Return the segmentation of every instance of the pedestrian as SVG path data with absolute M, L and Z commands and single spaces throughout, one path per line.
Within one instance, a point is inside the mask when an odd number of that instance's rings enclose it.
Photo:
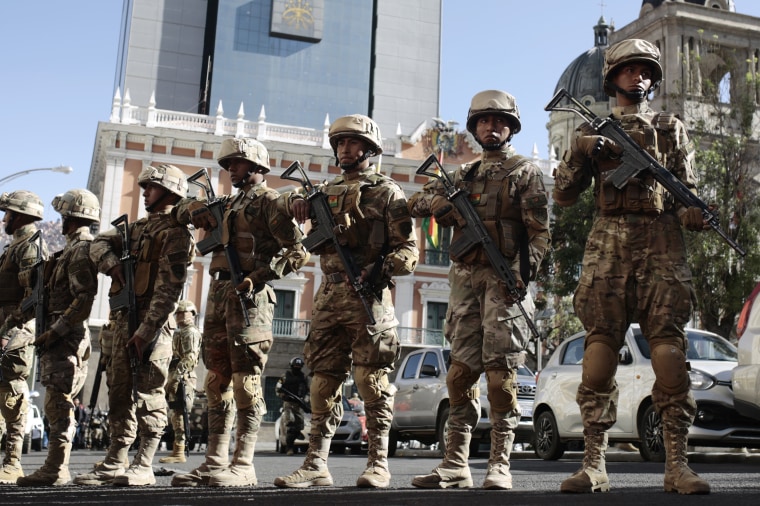
M 483 488 L 511 490 L 510 454 L 521 413 L 517 398 L 517 369 L 523 363 L 530 336 L 521 312 L 481 246 L 477 245 L 469 250 L 450 254 L 452 264 L 449 273 L 450 297 L 444 333 L 451 346 L 450 363 L 446 379 L 450 408 L 443 461 L 429 474 L 414 477 L 412 485 L 423 488 L 472 487 L 473 483 L 468 461 L 472 433 L 480 417 L 479 382 L 481 374 L 485 371 L 490 408 L 491 445 L 486 477 Z M 483 149 L 480 160 L 462 166 L 452 173 L 452 181 L 457 189 L 465 192 L 489 234 L 490 238 L 510 265 L 519 290 L 523 290 L 535 276 L 550 241 L 546 193 L 541 170 L 527 158 L 517 155 L 509 140 L 521 129 L 519 110 L 514 97 L 505 91 L 487 90 L 476 94 L 472 99 L 467 119 L 467 129 Z M 461 228 L 468 225 L 445 195 L 443 183 L 437 178 L 411 197 L 409 205 L 412 217 L 434 216 L 441 227 L 454 226 L 450 252 L 457 252 L 457 241 L 465 239 Z
M 0 484 L 15 484 L 18 477 L 25 476 L 21 465 L 22 449 L 27 419 L 29 390 L 27 382 L 34 360 L 35 318 L 34 310 L 23 314 L 20 305 L 24 298 L 31 296 L 35 277 L 34 268 L 38 255 L 44 260 L 49 256 L 45 240 L 28 242 L 38 230 L 35 222 L 43 218 L 44 205 L 37 195 L 28 191 L 20 190 L 0 195 L 0 210 L 4 211 L 3 226 L 11 240 L 0 256 L 0 344 L 3 348 L 0 352 L 0 414 L 5 424 L 5 455 L 0 468 Z
M 180 168 L 168 164 L 145 167 L 138 176 L 147 216 L 130 223 L 127 231 L 128 251 L 134 259 L 134 295 L 137 307 L 137 329 L 130 329 L 128 309 L 120 309 L 111 312 L 113 341 L 107 375 L 108 381 L 110 445 L 105 459 L 90 472 L 76 477 L 74 483 L 80 485 L 97 485 L 138 486 L 155 484 L 152 461 L 167 423 L 167 408 L 164 391 L 171 355 L 171 337 L 169 319 L 175 309 L 187 278 L 187 270 L 193 258 L 194 240 L 188 228 L 173 221 L 170 214 L 175 203 L 187 195 L 187 179 Z M 125 288 L 125 278 L 123 258 L 125 245 L 120 230 L 112 229 L 97 235 L 91 247 L 91 257 L 101 272 L 111 277 L 111 296 L 119 295 Z M 124 462 L 139 431 L 139 448 L 129 468 L 125 469 Z M 134 370 L 130 366 L 130 355 L 138 364 Z M 134 401 L 133 387 L 138 394 Z
M 338 118 L 329 128 L 329 141 L 342 174 L 317 188 L 327 195 L 337 227 L 334 232 L 358 266 L 362 266 L 360 282 L 368 281 L 375 295 L 366 302 L 375 321 L 374 325 L 356 290 L 348 281 L 344 265 L 332 242 L 316 246 L 312 252 L 319 254 L 323 280 L 316 293 L 310 328 L 304 348 L 305 361 L 312 374 L 310 387 L 311 425 L 307 455 L 301 467 L 290 475 L 276 478 L 274 482 L 277 487 L 297 488 L 333 485 L 333 480 L 327 466 L 331 440 L 343 414 L 342 385 L 349 376 L 353 363 L 355 383 L 365 402 L 369 446 L 367 466 L 357 481 L 357 486 L 373 488 L 388 487 L 391 477 L 387 459 L 390 427 L 393 413 L 394 388 L 387 380 L 400 351 L 391 291 L 393 276 L 412 274 L 419 257 L 415 234 L 403 191 L 397 183 L 380 172 L 369 158 L 382 153 L 382 142 L 378 125 L 369 117 L 357 114 Z M 299 191 L 282 196 L 289 213 L 301 224 L 310 218 L 311 204 Z
M 74 189 L 55 197 L 51 205 L 62 217 L 61 232 L 66 241 L 64 248 L 47 260 L 45 267 L 46 276 L 45 287 L 48 296 L 47 315 L 48 329 L 34 341 L 40 360 L 41 382 L 45 389 L 44 413 L 49 422 L 48 451 L 44 464 L 31 475 L 18 478 L 16 483 L 21 486 L 61 486 L 70 483 L 69 460 L 73 444 L 83 449 L 83 435 L 87 417 L 84 407 L 76 395 L 81 391 L 86 379 L 91 346 L 88 320 L 98 287 L 97 268 L 90 258 L 90 248 L 94 238 L 90 227 L 99 223 L 101 210 L 98 198 L 86 189 Z
M 233 195 L 220 197 L 225 210 L 222 224 L 217 222 L 205 201 L 189 199 L 177 207 L 176 218 L 183 223 L 191 221 L 195 227 L 209 229 L 221 226 L 226 243 L 213 250 L 209 272 L 212 278 L 208 293 L 203 333 L 203 359 L 208 372 L 204 385 L 207 396 L 209 437 L 204 463 L 188 473 L 174 475 L 171 486 L 197 486 L 232 487 L 255 486 L 257 482 L 253 459 L 261 421 L 266 411 L 262 387 L 262 376 L 273 341 L 272 327 L 276 297 L 270 281 L 297 271 L 308 261 L 309 255 L 300 243 L 302 234 L 295 222 L 280 211 L 277 205 L 279 193 L 266 185 L 265 176 L 270 170 L 269 156 L 265 146 L 252 138 L 231 138 L 223 140 L 217 161 L 228 173 L 233 186 L 239 190 Z M 237 418 L 234 455 L 230 463 L 228 455 L 232 423 Z M 225 254 L 224 247 L 230 248 L 241 265 L 232 267 Z M 232 284 L 232 269 L 243 273 L 244 279 L 238 284 Z M 245 300 L 245 315 L 241 305 L 241 295 Z
M 195 306 L 190 300 L 181 300 L 178 304 L 175 316 L 177 327 L 173 334 L 173 341 L 172 346 L 173 352 L 169 370 L 169 377 L 166 387 L 167 399 L 170 406 L 176 406 L 172 409 L 170 419 L 174 435 L 173 449 L 170 455 L 159 459 L 159 463 L 186 463 L 185 449 L 191 435 L 185 432 L 183 412 L 180 403 L 184 403 L 184 408 L 188 414 L 188 422 L 193 406 L 197 378 L 195 370 L 199 360 L 201 343 L 201 334 L 194 322 L 198 311 Z M 184 399 L 179 399 L 177 395 L 180 380 L 184 380 Z
M 286 442 L 286 454 L 290 456 L 295 453 L 295 440 L 304 439 L 303 430 L 305 426 L 304 410 L 302 406 L 308 398 L 309 387 L 307 379 L 303 372 L 304 360 L 300 357 L 293 357 L 289 363 L 289 368 L 278 381 L 275 390 L 279 397 L 283 400 L 282 419 L 287 421 Z
M 709 494 L 709 485 L 687 466 L 687 434 L 696 412 L 685 355 L 687 343 L 684 327 L 691 315 L 695 294 L 687 261 L 682 229 L 701 230 L 706 227 L 700 208 L 682 208 L 646 170 L 618 190 L 606 177 L 619 166 L 622 147 L 599 135 L 586 123 L 576 130 L 570 147 L 557 169 L 553 196 L 559 206 L 572 206 L 593 180 L 596 215 L 586 244 L 581 276 L 574 297 L 574 308 L 586 331 L 582 375 L 576 398 L 581 413 L 584 430 L 584 460 L 581 468 L 561 484 L 561 491 L 581 493 L 610 490 L 605 465 L 607 430 L 615 424 L 618 389 L 615 380 L 619 351 L 623 345 L 626 331 L 632 322 L 638 322 L 651 350 L 651 362 L 656 378 L 652 390 L 653 404 L 662 421 L 666 458 L 664 490 L 688 494 Z M 647 98 L 659 85 L 663 75 L 658 48 L 646 40 L 628 39 L 608 47 L 603 68 L 604 91 L 617 100 L 611 116 L 637 143 L 691 190 L 696 189 L 693 170 L 694 148 L 687 135 L 685 126 L 674 113 L 657 113 L 650 108 Z

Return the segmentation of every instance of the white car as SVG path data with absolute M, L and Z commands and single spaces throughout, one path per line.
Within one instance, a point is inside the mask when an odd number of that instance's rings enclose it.
M 736 409 L 743 415 L 760 420 L 760 283 L 758 283 L 745 303 L 741 313 L 737 327 L 738 349 L 738 364 L 733 373 L 732 380 Z
M 733 447 L 757 446 L 760 441 L 760 421 L 741 416 L 734 408 L 734 400 L 731 388 L 731 373 L 736 364 L 736 348 L 721 336 L 701 330 L 687 329 L 689 347 L 686 355 L 691 367 L 690 375 L 692 392 L 697 404 L 697 414 L 689 433 L 689 444 L 700 446 Z M 579 408 L 575 399 L 581 376 L 585 332 L 581 332 L 562 342 L 539 375 L 537 392 L 534 405 L 534 422 L 536 437 L 535 453 L 545 460 L 559 459 L 563 454 L 569 441 L 583 441 L 583 427 Z M 643 336 L 638 325 L 634 324 L 627 330 L 625 346 L 621 350 L 616 377 L 619 390 L 617 421 L 608 432 L 610 442 L 631 442 L 638 446 L 642 457 L 649 461 L 664 461 L 665 455 L 660 418 L 651 402 L 651 391 L 655 378 L 651 365 L 649 344 Z
M 26 454 L 31 450 L 39 451 L 42 450 L 44 433 L 44 422 L 39 409 L 32 400 L 40 395 L 37 391 L 32 391 L 29 395 L 28 402 L 29 408 L 27 416 L 25 432 L 22 449 L 22 453 Z
M 367 442 L 365 438 L 365 426 L 360 418 L 364 415 L 354 411 L 344 396 L 343 399 L 343 416 L 331 441 L 331 451 L 343 454 L 347 448 L 353 454 L 359 454 L 367 449 Z M 286 441 L 287 424 L 290 420 L 285 419 L 287 418 L 281 413 L 274 424 L 275 440 L 275 452 L 286 453 L 287 448 Z M 305 450 L 309 445 L 308 437 L 310 429 L 311 413 L 304 413 L 304 428 L 302 432 L 304 439 L 297 439 L 294 444 L 295 449 Z

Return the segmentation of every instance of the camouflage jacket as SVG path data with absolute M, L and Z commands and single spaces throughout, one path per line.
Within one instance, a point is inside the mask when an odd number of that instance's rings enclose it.
M 197 327 L 193 324 L 178 327 L 173 333 L 172 348 L 173 351 L 171 372 L 175 371 L 179 374 L 192 373 L 197 365 L 199 360 L 202 336 Z
M 12 240 L 0 257 L 0 322 L 12 326 L 34 318 L 34 313 L 21 316 L 20 311 L 20 304 L 25 297 L 31 295 L 34 282 L 34 266 L 37 256 L 37 244 L 28 242 L 37 230 L 36 224 L 28 224 L 16 230 L 13 234 Z M 47 246 L 43 239 L 42 257 L 45 261 L 48 257 Z

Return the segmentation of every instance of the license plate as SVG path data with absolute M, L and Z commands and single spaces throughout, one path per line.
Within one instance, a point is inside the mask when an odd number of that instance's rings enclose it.
M 526 405 L 521 403 L 520 405 L 521 411 L 521 417 L 524 418 L 532 417 L 533 413 L 533 406 L 531 405 Z

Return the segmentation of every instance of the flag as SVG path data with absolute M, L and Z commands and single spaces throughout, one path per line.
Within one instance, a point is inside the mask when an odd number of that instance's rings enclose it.
M 432 216 L 423 218 L 422 225 L 423 230 L 428 242 L 432 247 L 438 249 L 440 242 L 440 234 L 439 227 L 434 217 Z

